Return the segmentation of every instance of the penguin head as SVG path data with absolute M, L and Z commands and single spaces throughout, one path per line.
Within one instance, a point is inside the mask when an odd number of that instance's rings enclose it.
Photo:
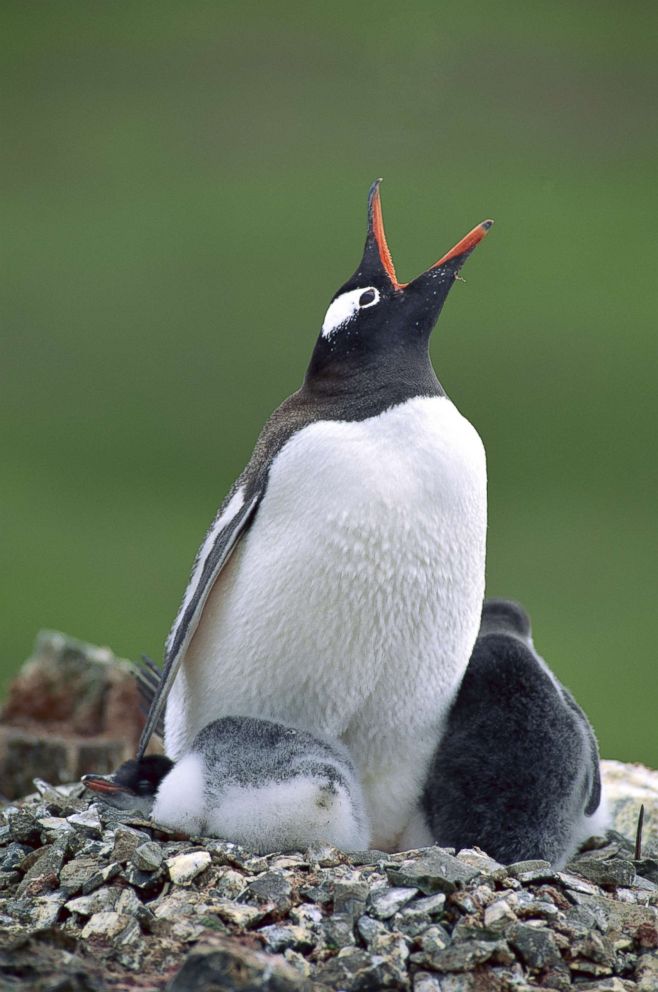
M 87 789 L 97 794 L 107 803 L 118 808 L 134 810 L 149 815 L 157 792 L 162 781 L 173 767 L 173 761 L 162 755 L 149 755 L 137 760 L 130 760 L 125 762 L 111 775 L 86 774 L 81 780 Z
M 504 633 L 522 640 L 531 645 L 532 639 L 531 621 L 529 615 L 522 605 L 514 601 L 497 598 L 486 599 L 483 605 L 479 636 L 484 636 L 490 633 Z
M 403 365 L 410 355 L 423 355 L 427 358 L 429 338 L 449 291 L 466 259 L 494 223 L 488 219 L 477 226 L 425 272 L 409 283 L 399 283 L 385 236 L 379 187 L 382 180 L 376 180 L 370 188 L 368 203 L 368 229 L 363 255 L 356 272 L 335 294 L 327 310 L 307 375 L 307 382 L 315 377 L 363 364 L 369 366 L 385 364 L 394 369 L 397 360 Z

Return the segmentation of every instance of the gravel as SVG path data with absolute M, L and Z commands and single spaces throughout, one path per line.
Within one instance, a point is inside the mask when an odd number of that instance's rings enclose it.
M 411 992 L 523 992 L 535 988 L 589 992 L 657 992 L 658 980 L 658 856 L 649 848 L 637 862 L 630 842 L 614 832 L 598 840 L 558 873 L 543 861 L 503 866 L 476 849 L 457 852 L 435 847 L 396 855 L 377 851 L 347 854 L 328 847 L 258 857 L 230 843 L 208 838 L 186 838 L 86 799 L 81 787 L 55 787 L 40 781 L 37 793 L 0 811 L 0 988 L 47 992 L 52 990 L 206 992 L 225 989 L 315 992 L 399 989 Z

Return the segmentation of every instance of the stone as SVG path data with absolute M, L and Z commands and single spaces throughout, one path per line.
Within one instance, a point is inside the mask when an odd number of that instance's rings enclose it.
M 93 937 L 100 937 L 115 941 L 126 928 L 134 926 L 134 922 L 131 917 L 112 911 L 101 911 L 92 915 L 83 929 L 81 935 L 83 939 L 89 939 Z
M 235 899 L 243 893 L 246 887 L 248 881 L 242 873 L 229 868 L 224 868 L 216 878 L 214 884 L 214 891 L 220 898 Z
M 64 907 L 69 911 L 87 917 L 91 916 L 97 913 L 112 910 L 115 908 L 119 900 L 121 893 L 119 889 L 115 887 L 101 887 L 89 895 L 77 897 L 66 902 Z
M 366 944 L 370 945 L 377 936 L 389 932 L 383 923 L 367 915 L 363 915 L 357 920 L 356 927 L 358 933 L 362 939 Z
M 368 901 L 369 913 L 376 918 L 382 920 L 390 918 L 411 900 L 418 892 L 417 888 L 385 886 L 377 890 L 372 891 Z
M 188 884 L 209 867 L 211 860 L 210 854 L 206 851 L 194 851 L 187 853 L 178 855 L 166 860 L 169 876 L 174 883 L 182 885 Z
M 325 918 L 322 925 L 322 936 L 325 944 L 328 948 L 337 949 L 352 946 L 356 943 L 355 939 L 353 922 L 351 917 L 338 914 L 334 914 Z
M 68 823 L 76 830 L 83 833 L 87 836 L 96 839 L 100 839 L 102 835 L 102 826 L 97 806 L 93 805 L 83 812 L 72 814 L 66 818 Z
M 148 833 L 123 824 L 118 824 L 114 832 L 114 844 L 112 852 L 112 860 L 120 862 L 125 862 L 129 860 L 134 850 L 139 846 L 150 841 L 150 837 Z
M 109 649 L 95 647 L 53 631 L 39 633 L 31 658 L 26 661 L 10 685 L 0 719 L 0 776 L 5 794 L 15 797 L 29 793 L 34 778 L 58 784 L 78 779 L 86 772 L 108 773 L 133 754 L 143 725 L 138 689 L 129 663 L 115 657 Z
M 545 928 L 532 926 L 528 924 L 517 923 L 509 928 L 506 935 L 510 944 L 519 954 L 524 963 L 531 969 L 541 969 L 550 967 L 561 962 L 561 956 L 553 933 Z
M 291 904 L 291 895 L 292 889 L 290 883 L 279 871 L 267 871 L 248 883 L 243 898 L 263 902 L 273 903 L 281 910 L 289 911 Z
M 0 869 L 6 871 L 10 871 L 21 866 L 27 855 L 32 852 L 32 848 L 24 844 L 13 841 L 4 848 L 0 856 Z
M 505 931 L 509 926 L 517 920 L 517 916 L 506 899 L 500 899 L 493 903 L 485 909 L 484 916 L 484 923 L 485 927 L 501 932 Z
M 474 939 L 450 945 L 431 954 L 423 948 L 422 957 L 418 954 L 411 954 L 411 961 L 427 965 L 439 972 L 457 972 L 468 971 L 491 960 L 504 964 L 511 964 L 515 961 L 505 941 L 486 941 Z
M 140 870 L 147 872 L 156 871 L 162 863 L 163 859 L 163 852 L 161 846 L 153 841 L 148 841 L 135 848 L 130 857 L 132 864 Z
M 588 859 L 580 858 L 577 862 L 573 862 L 568 866 L 569 870 L 574 870 L 591 882 L 601 887 L 616 886 L 625 886 L 632 885 L 635 880 L 636 874 L 633 862 L 616 858 L 608 860 Z
M 41 848 L 38 858 L 34 861 L 26 872 L 17 890 L 17 895 L 27 894 L 36 895 L 40 893 L 35 885 L 39 880 L 43 881 L 41 887 L 55 889 L 59 887 L 59 876 L 67 849 L 66 838 Z
M 601 765 L 602 779 L 615 830 L 634 844 L 640 806 L 644 803 L 645 813 L 643 835 L 643 845 L 646 850 L 653 849 L 658 852 L 658 772 L 639 764 L 624 763 L 610 760 L 602 760 Z
M 227 990 L 234 992 L 311 992 L 310 982 L 282 957 L 264 953 L 225 938 L 214 937 L 211 942 L 193 948 L 168 986 L 167 992 L 205 992 Z
M 283 925 L 273 924 L 262 928 L 257 931 L 258 936 L 263 939 L 265 947 L 270 951 L 279 952 L 288 948 L 300 950 L 307 950 L 313 947 L 316 941 L 312 933 L 304 927 L 292 925 Z
M 413 887 L 428 895 L 438 892 L 449 894 L 464 885 L 478 874 L 478 870 L 466 864 L 440 848 L 429 848 L 424 851 L 419 858 L 406 860 L 397 868 L 387 868 L 387 876 L 393 885 L 405 887 Z
M 442 986 L 439 977 L 426 972 L 418 971 L 413 978 L 413 992 L 442 992 Z
M 349 916 L 353 920 L 361 916 L 364 912 L 369 892 L 369 886 L 364 881 L 342 880 L 335 881 L 333 898 L 334 912 Z
M 272 906 L 266 904 L 261 907 L 239 902 L 227 900 L 221 900 L 212 904 L 212 911 L 221 918 L 242 928 L 246 929 L 254 925 L 265 917 Z

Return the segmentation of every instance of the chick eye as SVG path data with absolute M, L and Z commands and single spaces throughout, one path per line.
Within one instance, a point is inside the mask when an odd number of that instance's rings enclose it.
M 369 288 L 363 292 L 359 298 L 359 307 L 364 308 L 377 302 L 379 298 L 379 293 L 373 288 Z

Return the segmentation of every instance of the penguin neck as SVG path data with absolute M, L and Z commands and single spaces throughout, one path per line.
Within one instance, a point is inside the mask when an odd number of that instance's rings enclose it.
M 345 417 L 339 419 L 364 419 L 418 396 L 446 396 L 445 392 L 436 375 L 426 346 L 414 349 L 404 348 L 388 349 L 385 353 L 367 352 L 333 355 L 316 347 L 304 380 L 303 392 L 317 404 L 334 408 L 344 408 Z

